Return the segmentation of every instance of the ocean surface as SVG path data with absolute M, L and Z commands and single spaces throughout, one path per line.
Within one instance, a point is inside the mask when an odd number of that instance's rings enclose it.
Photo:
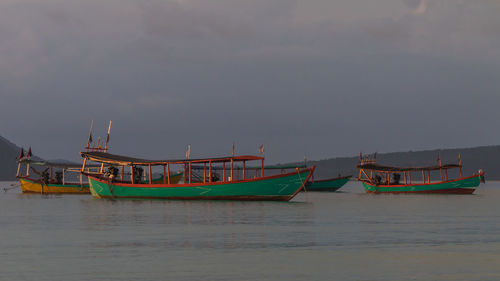
M 358 182 L 349 182 L 340 192 L 330 193 L 302 192 L 290 202 L 170 201 L 135 201 L 131 200 L 111 201 L 94 199 L 89 195 L 23 195 L 14 182 L 0 182 L 0 280 L 455 280 L 500 280 L 500 182 L 490 182 L 480 186 L 475 195 L 366 195 Z

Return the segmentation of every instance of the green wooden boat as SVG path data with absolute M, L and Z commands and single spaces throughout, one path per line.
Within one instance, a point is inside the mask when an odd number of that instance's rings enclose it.
M 364 188 L 367 193 L 389 193 L 393 194 L 408 193 L 416 193 L 463 194 L 472 194 L 484 179 L 484 172 L 480 169 L 478 173 L 468 177 L 463 177 L 461 156 L 459 153 L 459 164 L 449 164 L 443 165 L 438 154 L 439 165 L 422 167 L 398 167 L 382 165 L 375 163 L 376 157 L 376 153 L 373 157 L 360 155 L 360 163 L 357 167 L 360 171 L 358 179 L 363 184 Z M 460 169 L 460 177 L 456 179 L 448 179 L 448 169 Z M 431 181 L 431 172 L 437 172 L 438 170 L 440 174 L 440 180 Z M 414 181 L 415 177 L 420 181 Z M 403 173 L 403 179 L 400 178 Z M 412 173 L 413 175 L 413 183 L 412 180 Z
M 119 179 L 116 175 L 112 176 L 108 173 L 98 173 L 88 174 L 91 194 L 97 198 L 109 198 L 113 199 L 122 198 L 149 199 L 198 200 L 260 200 L 289 201 L 303 188 L 313 172 L 315 167 L 307 168 L 284 174 L 268 176 L 264 176 L 263 164 L 260 176 L 247 177 L 245 166 L 246 161 L 258 160 L 263 162 L 264 158 L 256 156 L 234 156 L 215 158 L 179 160 L 147 160 L 127 157 L 101 152 L 81 152 L 82 156 L 88 160 L 112 165 L 130 166 L 132 176 L 137 166 L 148 166 L 150 179 L 149 183 L 144 183 L 140 180 L 135 183 L 133 176 L 129 179 Z M 180 165 L 184 167 L 185 183 L 179 184 L 170 183 L 164 184 L 153 183 L 151 176 L 151 166 L 163 166 L 166 174 L 172 165 Z M 202 182 L 193 182 L 192 177 L 192 165 L 207 164 L 207 168 L 202 179 L 207 179 Z M 231 167 L 227 178 L 225 168 L 220 180 L 215 181 L 205 175 L 212 173 L 212 166 L 223 166 L 227 164 Z M 237 161 L 243 163 L 242 175 L 236 175 L 234 166 Z
M 395 185 L 377 185 L 364 181 L 362 183 L 366 192 L 369 193 L 391 193 L 395 194 L 400 193 L 429 193 L 452 194 L 472 194 L 480 184 L 481 180 L 481 175 L 475 175 L 470 177 L 457 179 L 455 180 L 443 182 L 428 184 Z
M 353 175 L 348 175 L 350 176 L 346 176 L 328 179 L 320 180 L 312 180 L 308 182 L 307 183 L 305 189 L 307 191 L 336 191 L 346 184 L 352 176 Z

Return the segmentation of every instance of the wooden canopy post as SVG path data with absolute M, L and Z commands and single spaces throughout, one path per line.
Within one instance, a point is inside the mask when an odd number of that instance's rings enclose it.
M 64 186 L 65 182 L 65 170 L 63 167 L 62 172 L 62 183 Z
M 234 166 L 234 160 L 235 159 L 231 158 L 231 167 L 230 176 L 231 180 L 229 181 L 234 181 L 234 176 L 233 178 L 234 174 L 233 170 Z
M 191 185 L 192 179 L 192 168 L 191 170 L 192 165 L 191 164 L 191 160 L 189 163 L 189 182 Z
M 18 166 L 16 174 L 16 177 L 19 177 L 20 175 L 20 170 L 21 164 L 22 163 L 18 162 Z
M 448 181 L 448 171 L 447 173 L 448 169 L 445 169 L 445 180 Z
M 440 168 L 441 181 L 445 180 L 443 178 L 443 170 L 444 169 Z
M 431 183 L 431 179 L 430 170 L 428 170 L 428 183 Z
M 404 180 L 406 186 L 407 183 L 407 178 L 406 171 L 402 172 L 404 173 Z
M 212 180 L 212 163 L 210 159 L 209 161 L 209 181 L 211 184 Z
M 409 184 L 411 184 L 411 171 L 408 171 L 409 180 Z
M 261 162 L 261 177 L 264 177 L 264 159 L 262 159 Z
M 87 158 L 84 158 L 81 170 L 81 172 L 84 172 L 85 170 L 86 162 Z M 88 152 L 88 149 L 87 150 Z
M 166 184 L 167 183 L 166 174 L 166 166 L 167 165 L 163 164 L 163 184 Z
M 459 161 L 460 176 L 461 179 L 463 177 L 462 170 L 462 164 L 461 153 L 459 153 L 459 157 L 458 155 Z
M 184 163 L 184 183 L 188 183 L 188 178 L 189 176 L 187 172 L 187 163 Z
M 134 180 L 135 182 L 134 177 L 134 167 L 133 166 L 129 166 L 131 167 L 131 173 L 130 177 L 131 179 L 131 183 L 134 184 Z
M 246 173 L 245 166 L 246 162 L 247 161 L 243 160 L 243 169 L 242 176 L 244 181 L 246 177 Z
M 203 182 L 204 183 L 206 183 L 206 162 L 204 162 L 204 170 L 203 179 L 204 177 Z
M 149 184 L 152 184 L 152 169 L 151 164 L 147 165 L 150 167 L 148 167 L 149 169 Z
M 122 164 L 121 169 L 121 181 L 124 181 L 124 167 Z
M 170 184 L 171 184 L 170 168 L 169 163 L 167 163 L 167 183 Z M 184 175 L 185 177 L 185 174 Z
M 226 181 L 225 176 L 226 176 L 225 169 L 225 162 L 226 161 L 222 162 L 222 182 L 225 182 Z
M 425 173 L 423 169 L 422 172 L 422 183 L 425 184 Z

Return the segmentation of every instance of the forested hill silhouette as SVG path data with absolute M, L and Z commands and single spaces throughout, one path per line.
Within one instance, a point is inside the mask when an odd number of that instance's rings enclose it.
M 463 172 L 464 176 L 471 175 L 481 169 L 485 171 L 486 180 L 500 180 L 500 146 L 484 146 L 480 147 L 452 149 L 443 149 L 420 151 L 381 153 L 377 154 L 377 163 L 389 165 L 404 166 L 419 166 L 436 165 L 439 154 L 443 164 L 448 163 L 458 163 L 458 154 L 461 153 L 463 165 Z M 351 157 L 334 158 L 316 161 L 307 161 L 308 165 L 316 164 L 315 179 L 329 178 L 337 176 L 338 174 L 345 175 L 351 174 L 356 177 L 360 171 L 355 168 L 359 160 L 359 156 Z
M 20 152 L 21 148 L 17 146 L 0 135 L 0 180 L 14 180 L 16 174 L 17 166 L 16 162 Z
M 443 149 L 420 151 L 381 153 L 377 154 L 377 163 L 389 165 L 406 166 L 419 166 L 436 165 L 439 153 L 443 163 L 458 163 L 458 154 L 461 153 L 462 157 L 464 175 L 471 175 L 481 169 L 485 171 L 487 180 L 500 180 L 500 146 L 483 146 L 482 147 L 451 149 Z M 316 164 L 315 179 L 329 178 L 334 177 L 340 174 L 345 175 L 351 174 L 356 176 L 359 171 L 355 168 L 358 163 L 360 156 L 346 157 L 326 159 L 317 161 L 307 161 L 308 165 Z M 0 137 L 0 180 L 15 180 L 15 176 L 17 168 L 16 161 L 21 149 L 21 148 L 1 136 Z M 33 159 L 40 159 L 34 156 Z

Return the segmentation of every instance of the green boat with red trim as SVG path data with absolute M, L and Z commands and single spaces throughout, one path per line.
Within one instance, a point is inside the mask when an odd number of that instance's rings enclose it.
M 352 176 L 353 175 L 348 175 L 350 176 L 342 176 L 334 178 L 319 180 L 310 180 L 306 185 L 305 190 L 308 191 L 336 191 L 345 185 L 349 180 Z
M 478 173 L 468 177 L 464 177 L 462 171 L 462 166 L 461 155 L 459 154 L 459 164 L 447 164 L 443 165 L 438 155 L 439 165 L 422 167 L 398 167 L 375 164 L 376 154 L 373 156 L 368 156 L 364 157 L 360 154 L 360 164 L 356 167 L 360 170 L 358 180 L 362 182 L 364 188 L 367 193 L 384 194 L 384 193 L 397 194 L 409 193 L 424 194 L 472 194 L 484 179 L 484 172 L 480 169 Z M 449 179 L 448 174 L 449 169 L 460 169 L 460 177 L 456 179 Z M 431 172 L 437 172 L 438 170 L 440 174 L 440 180 L 431 180 Z M 413 179 L 417 178 L 418 182 L 412 181 L 412 173 Z M 401 174 L 403 174 L 403 182 L 401 182 Z M 413 175 L 417 172 L 418 176 Z
M 133 176 L 129 178 L 119 177 L 117 168 L 113 168 L 104 173 L 84 173 L 89 177 L 90 191 L 94 197 L 114 199 L 122 198 L 143 199 L 199 200 L 256 200 L 289 201 L 303 188 L 311 176 L 315 167 L 299 169 L 289 173 L 269 176 L 264 176 L 264 158 L 256 156 L 234 156 L 200 159 L 170 160 L 148 160 L 123 156 L 97 151 L 81 152 L 81 154 L 86 160 L 105 164 L 109 167 L 127 167 L 131 169 L 130 175 L 137 175 L 137 170 L 141 167 L 146 167 L 149 175 L 149 183 L 143 183 L 140 174 L 138 179 Z M 173 165 L 184 167 L 184 183 L 172 183 L 170 177 L 170 170 Z M 246 168 L 246 161 L 262 161 L 261 174 L 250 177 Z M 163 167 L 163 183 L 153 183 L 152 172 L 153 167 Z M 203 175 L 198 177 L 202 179 L 201 183 L 193 180 L 193 167 L 197 165 L 204 165 Z M 215 167 L 219 167 L 223 174 L 216 178 L 211 176 Z M 226 165 L 231 167 L 226 174 Z M 236 169 L 236 163 L 242 164 Z M 84 165 L 82 171 L 86 170 Z

